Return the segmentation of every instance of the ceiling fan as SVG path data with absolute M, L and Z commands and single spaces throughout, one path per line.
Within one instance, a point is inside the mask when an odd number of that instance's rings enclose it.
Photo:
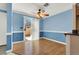
M 49 16 L 49 15 L 45 10 L 44 8 L 40 9 L 42 8 L 38 9 L 37 14 L 36 12 L 36 16 L 39 20 L 40 19 L 44 17 Z M 42 6 L 46 7 L 49 6 L 49 5 L 50 4 L 46 3 Z

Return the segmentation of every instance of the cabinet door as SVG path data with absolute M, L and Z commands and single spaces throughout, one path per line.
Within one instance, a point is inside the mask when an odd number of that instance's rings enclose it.
M 79 33 L 79 17 L 78 15 L 76 19 L 78 20 L 76 20 L 77 22 L 77 29 Z
M 79 36 L 71 35 L 70 39 L 71 37 L 70 42 L 70 54 L 73 55 L 79 55 Z
M 77 3 L 76 8 L 76 14 L 79 15 L 79 3 Z
M 76 6 L 76 28 L 79 34 L 79 3 L 77 3 Z

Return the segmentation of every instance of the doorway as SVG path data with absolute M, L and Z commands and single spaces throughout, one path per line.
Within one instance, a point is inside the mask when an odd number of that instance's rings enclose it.
M 24 27 L 23 25 L 24 33 L 24 40 L 32 40 L 32 19 L 30 17 L 24 16 Z

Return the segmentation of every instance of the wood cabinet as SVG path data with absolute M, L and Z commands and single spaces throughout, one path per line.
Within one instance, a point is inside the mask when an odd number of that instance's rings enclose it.
M 77 3 L 76 6 L 76 26 L 77 34 L 79 34 L 79 3 Z
M 79 15 L 79 3 L 77 3 L 76 6 L 76 15 Z
M 77 23 L 76 21 L 76 28 L 79 35 L 79 17 L 78 15 L 76 19 Z
M 73 15 L 74 19 L 73 23 L 74 21 L 74 31 L 73 29 L 72 33 L 65 33 L 67 40 L 67 48 L 66 46 L 67 51 L 66 49 L 67 53 L 65 54 L 75 55 L 79 55 L 79 3 L 75 3 L 77 4 L 74 4 L 74 9 L 73 7 L 74 11 L 73 10 L 74 14 L 73 12 L 74 16 Z
M 70 35 L 70 54 L 73 55 L 79 55 L 79 36 L 75 35 Z
M 69 41 L 67 45 L 68 47 L 69 45 L 70 53 L 68 54 L 73 55 L 79 55 L 79 3 L 77 3 L 73 6 L 75 6 L 74 10 L 75 8 L 74 14 L 75 26 L 75 30 L 70 34 L 71 33 L 67 34 L 70 38 L 67 40 Z
M 67 43 L 66 52 L 67 55 L 79 55 L 79 35 L 75 35 L 71 33 L 65 33 L 67 39 Z

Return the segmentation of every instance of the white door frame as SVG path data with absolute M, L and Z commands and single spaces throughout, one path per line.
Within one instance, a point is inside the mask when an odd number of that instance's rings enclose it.
M 25 31 L 24 33 L 25 27 L 25 20 L 26 16 L 24 16 L 23 25 L 23 36 L 24 40 L 23 38 L 24 42 L 26 38 L 25 37 Z
M 39 27 L 39 19 L 34 18 L 33 22 L 33 26 L 31 27 L 33 27 L 33 31 L 32 32 L 33 36 L 32 39 L 35 40 L 39 40 L 39 30 L 40 32 Z
M 32 35 L 31 33 L 32 37 L 31 35 L 33 41 L 34 40 L 39 40 L 39 19 L 33 18 L 31 22 L 32 30 Z M 23 29 L 23 33 L 24 33 L 25 25 L 25 20 L 24 21 Z M 28 16 L 24 16 L 24 19 L 27 19 L 26 17 Z M 24 35 L 24 41 L 25 39 L 25 33 Z
M 26 39 L 24 30 L 25 28 L 25 18 L 26 20 L 28 16 L 24 16 L 24 23 L 23 28 L 24 40 L 25 42 L 25 38 Z M 32 38 L 32 33 L 31 36 Z M 30 22 L 32 23 L 32 21 Z M 32 26 L 32 24 L 30 25 Z

